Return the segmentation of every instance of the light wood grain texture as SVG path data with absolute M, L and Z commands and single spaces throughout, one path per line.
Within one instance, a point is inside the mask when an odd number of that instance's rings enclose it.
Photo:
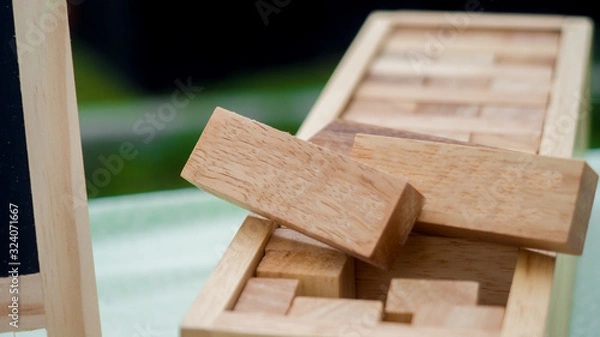
M 205 336 L 194 334 L 196 330 L 210 327 L 214 320 L 223 311 L 232 309 L 248 279 L 253 276 L 254 271 L 264 254 L 264 248 L 276 225 L 272 222 L 264 219 L 248 216 L 241 226 L 221 259 L 211 274 L 197 297 L 186 314 L 181 324 L 181 336 Z
M 525 153 L 486 148 L 477 148 L 459 145 L 358 134 L 350 157 L 404 178 L 423 193 L 428 201 L 420 215 L 417 230 L 435 234 L 479 239 L 574 254 L 582 252 L 598 176 L 585 162 L 580 160 L 538 156 Z
M 357 133 L 371 134 L 385 136 L 403 138 L 427 140 L 446 143 L 469 145 L 468 143 L 457 141 L 452 139 L 433 136 L 425 133 L 418 133 L 407 131 L 368 124 L 361 123 L 348 120 L 338 119 L 328 124 L 311 138 L 311 142 L 318 145 L 329 148 L 331 150 L 344 155 L 350 155 L 354 139 Z M 469 134 L 461 135 L 461 138 L 468 139 Z
M 213 329 L 203 334 L 188 334 L 181 337 L 196 337 L 200 336 L 217 337 L 279 337 L 283 336 L 298 337 L 329 337 L 352 336 L 377 337 L 498 337 L 499 333 L 490 331 L 457 329 L 446 329 L 423 327 L 415 327 L 394 323 L 365 324 L 359 321 L 341 323 L 337 321 L 319 320 L 300 318 L 283 317 L 275 315 L 265 316 L 252 316 L 231 312 L 225 312 L 220 315 L 215 322 Z
M 371 300 L 341 299 L 336 299 L 298 296 L 294 300 L 287 315 L 291 317 L 318 320 L 328 320 L 338 322 L 338 324 L 358 322 L 367 325 L 374 325 L 381 321 L 383 313 L 383 302 Z
M 478 303 L 479 289 L 479 283 L 471 281 L 437 280 L 413 279 L 392 279 L 390 283 L 385 306 L 385 320 L 391 321 L 407 323 L 411 322 L 414 313 L 418 311 L 422 305 L 439 305 L 443 304 L 460 305 L 475 305 Z
M 421 209 L 423 201 L 422 196 L 402 179 L 392 176 L 333 152 L 229 111 L 217 107 L 206 126 L 181 175 L 199 188 L 328 244 L 356 257 L 385 268 L 393 258 L 397 247 L 405 241 Z
M 477 105 L 446 104 L 445 104 L 420 103 L 416 107 L 415 112 L 422 115 L 429 115 L 434 116 L 441 115 L 450 116 L 475 117 L 479 115 L 480 107 Z
M 379 50 L 381 42 L 384 38 L 389 28 L 389 24 L 387 20 L 375 15 L 370 15 L 362 28 L 357 35 L 345 54 L 303 123 L 297 133 L 298 138 L 306 139 L 312 136 L 322 127 L 338 117 L 341 111 L 352 97 L 352 93 L 360 81 L 367 70 L 367 66 L 373 57 Z
M 453 305 L 447 304 L 429 304 L 429 303 L 418 307 L 414 314 L 412 322 L 412 326 L 422 326 L 446 328 L 462 328 L 466 329 L 499 331 L 501 330 L 505 311 L 504 307 L 498 306 Z
M 455 88 L 425 87 L 410 85 L 401 85 L 393 84 L 377 81 L 364 81 L 357 87 L 354 97 L 361 99 L 380 99 L 404 101 L 459 104 L 481 104 L 514 105 L 537 108 L 543 107 L 547 104 L 548 94 L 539 93 L 503 92 L 498 90 L 480 89 L 472 89 L 466 90 Z
M 479 300 L 481 304 L 498 305 L 506 304 L 518 253 L 518 248 L 491 243 L 443 237 L 411 235 L 402 249 L 389 272 L 382 271 L 361 261 L 356 261 L 355 271 L 356 275 L 356 297 L 360 299 L 369 299 L 382 300 L 386 298 L 391 281 L 396 278 L 419 279 L 467 280 L 476 282 L 480 285 L 479 290 Z
M 502 332 L 502 337 L 529 337 L 533 336 L 540 337 L 544 336 L 550 301 L 550 297 L 553 279 L 555 257 L 540 253 L 525 250 L 521 250 L 519 256 L 507 305 L 505 318 L 503 323 Z
M 299 281 L 295 279 L 250 278 L 246 283 L 232 311 L 261 314 L 276 314 L 285 315 L 290 307 L 295 296 L 299 285 Z
M 465 79 L 479 80 L 492 78 L 497 79 L 518 81 L 526 83 L 531 82 L 542 82 L 549 83 L 552 78 L 552 67 L 544 65 L 526 65 L 528 66 L 498 64 L 490 65 L 444 63 L 440 62 L 419 64 L 412 62 L 406 62 L 393 57 L 384 56 L 375 60 L 371 66 L 370 71 L 371 75 L 384 77 L 425 76 L 436 78 Z
M 0 325 L 3 327 L 10 327 L 9 323 L 14 320 L 7 315 L 12 314 L 12 308 L 8 307 L 12 305 L 12 296 L 18 296 L 18 311 L 19 309 L 18 331 L 24 331 L 44 328 L 45 324 L 44 305 L 42 291 L 41 275 L 37 272 L 36 274 L 22 275 L 18 277 L 18 287 L 19 293 L 10 293 L 11 286 L 13 283 L 12 277 L 0 278 Z
M 343 114 L 342 118 L 360 123 L 370 124 L 379 126 L 409 130 L 415 132 L 414 130 L 427 130 L 430 132 L 435 132 L 458 133 L 467 134 L 471 132 L 516 134 L 518 135 L 531 134 L 532 130 L 540 130 L 543 123 L 544 122 L 532 119 L 522 119 L 486 118 L 463 116 L 453 116 L 417 114 L 403 115 L 374 111 L 370 112 L 366 111 L 354 111 Z
M 44 305 L 45 320 L 44 325 L 49 337 L 73 337 L 77 336 L 95 337 L 101 335 L 100 323 L 87 203 L 74 79 L 70 37 L 67 17 L 67 0 L 54 1 L 51 5 L 45 0 L 13 1 L 17 49 L 30 173 L 42 291 L 34 293 L 42 295 L 41 301 Z M 43 41 L 31 48 L 31 26 L 37 24 L 49 14 L 55 24 L 50 32 L 45 33 Z M 37 317 L 39 311 L 32 314 Z M 3 325 L 1 331 L 9 325 Z
M 485 77 L 464 78 L 456 77 L 428 77 L 424 84 L 428 87 L 451 88 L 458 89 L 456 88 L 465 89 L 475 89 L 488 88 L 490 84 L 489 78 Z
M 354 259 L 338 250 L 291 229 L 283 228 L 278 228 L 274 232 L 265 248 L 265 252 L 269 257 L 258 266 L 256 273 L 260 275 L 267 275 L 277 277 L 284 277 L 288 275 L 300 280 L 298 295 L 313 296 L 321 296 L 333 298 L 355 298 L 355 286 Z
M 593 23 L 589 18 L 579 17 L 566 17 L 562 28 L 561 45 L 558 56 L 552 96 L 549 105 L 539 153 L 543 155 L 549 155 L 562 157 L 581 156 L 586 148 L 589 129 L 589 107 L 590 73 L 589 68 Z M 572 298 L 577 259 L 573 256 L 558 254 L 555 261 L 541 262 L 550 265 L 540 269 L 555 268 L 551 293 L 549 300 L 537 293 L 522 294 L 521 300 L 515 299 L 515 310 L 507 311 L 508 322 L 523 320 L 530 322 L 535 320 L 537 314 L 532 312 L 529 317 L 518 317 L 518 300 L 532 306 L 536 304 L 535 312 L 548 312 L 545 332 L 536 331 L 537 334 L 531 334 L 533 328 L 526 325 L 511 327 L 510 331 L 519 336 L 529 335 L 534 336 L 564 337 L 568 335 L 572 303 Z M 521 282 L 531 287 L 538 281 L 538 275 L 528 274 L 528 278 Z M 545 306 L 551 306 L 548 311 Z
M 497 133 L 484 133 L 472 132 L 469 137 L 469 142 L 499 148 L 524 152 L 534 154 L 536 154 L 539 148 L 540 140 L 540 134 L 533 133 L 529 135 L 516 135 Z
M 408 10 L 398 11 L 380 11 L 377 13 L 379 18 L 389 20 L 391 25 L 398 27 L 432 27 L 448 29 L 457 29 L 462 30 L 467 28 L 474 29 L 507 29 L 517 31 L 560 31 L 564 20 L 563 16 L 558 15 L 507 14 L 486 13 L 483 16 L 481 12 L 484 9 L 482 3 L 465 3 L 464 11 L 446 12 Z

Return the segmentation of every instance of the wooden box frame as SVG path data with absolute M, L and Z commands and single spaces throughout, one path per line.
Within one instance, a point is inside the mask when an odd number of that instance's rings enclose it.
M 562 157 L 579 156 L 586 147 L 587 133 L 589 82 L 589 59 L 593 24 L 588 18 L 545 15 L 482 14 L 473 12 L 450 13 L 403 11 L 380 11 L 371 14 L 343 58 L 298 132 L 297 137 L 308 139 L 327 124 L 337 118 L 351 98 L 353 91 L 363 76 L 368 64 L 377 52 L 386 34 L 391 28 L 402 25 L 425 27 L 438 27 L 448 23 L 448 16 L 461 15 L 468 19 L 469 27 L 556 31 L 561 35 L 550 99 L 544 124 L 539 154 Z M 264 253 L 264 248 L 275 227 L 274 223 L 269 226 L 250 215 L 244 222 L 225 253 L 181 323 L 181 337 L 219 336 L 276 336 L 287 330 L 289 336 L 337 336 L 336 332 L 316 323 L 311 327 L 302 327 L 271 319 L 257 318 L 251 327 L 236 326 L 226 315 L 225 311 L 232 309 L 247 279 L 251 277 Z M 576 261 L 575 256 L 520 249 L 507 306 L 501 336 L 555 337 L 568 335 Z M 416 330 L 412 333 L 407 331 L 403 336 L 439 336 L 432 332 Z M 366 335 L 383 336 L 387 333 L 369 331 Z M 449 337 L 457 334 L 444 334 Z

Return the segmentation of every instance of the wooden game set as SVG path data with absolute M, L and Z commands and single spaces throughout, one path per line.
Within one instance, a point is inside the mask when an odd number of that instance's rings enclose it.
M 587 134 L 589 65 L 592 23 L 581 17 L 397 11 L 371 13 L 295 137 L 222 108 L 215 109 L 181 175 L 199 188 L 251 211 L 182 321 L 180 331 L 181 337 L 281 336 L 308 337 L 360 336 L 387 337 L 523 337 L 568 336 L 575 258 L 582 253 L 598 176 L 584 161 L 573 158 L 585 150 Z

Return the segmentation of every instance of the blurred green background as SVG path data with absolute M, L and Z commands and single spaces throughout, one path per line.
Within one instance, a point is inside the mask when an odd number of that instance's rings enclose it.
M 74 62 L 88 193 L 90 198 L 191 186 L 178 175 L 215 106 L 224 107 L 291 133 L 295 133 L 315 101 L 369 12 L 374 9 L 415 9 L 417 3 L 422 9 L 457 10 L 461 5 L 437 2 L 381 2 L 353 7 L 336 1 L 329 7 L 351 11 L 353 15 L 337 17 L 335 11 L 326 12 L 312 1 L 312 7 L 288 1 L 289 6 L 270 16 L 271 22 L 265 26 L 255 6 L 259 1 L 250 2 L 235 13 L 252 24 L 250 31 L 260 44 L 243 44 L 248 39 L 241 35 L 219 37 L 221 26 L 214 26 L 214 32 L 206 31 L 216 23 L 207 21 L 203 27 L 191 28 L 175 24 L 174 30 L 155 34 L 156 41 L 144 34 L 144 10 L 131 5 L 125 10 L 113 0 L 106 0 L 102 6 L 91 0 L 71 8 Z M 600 69 L 598 61 L 598 44 L 595 36 L 592 72 L 592 103 L 590 147 L 600 147 L 600 117 Z M 193 83 L 194 90 L 189 92 L 188 103 L 167 111 L 169 119 L 157 119 L 158 111 L 174 107 L 172 94 L 180 89 L 176 81 Z M 546 12 L 583 16 L 586 10 L 575 2 L 568 8 L 546 4 Z M 521 3 L 522 12 L 544 13 L 544 7 Z M 172 13 L 162 13 L 160 18 L 167 22 L 166 15 L 187 12 L 174 1 Z M 163 21 L 148 25 L 150 34 L 159 31 L 155 24 L 163 28 Z M 490 3 L 488 9 L 498 11 L 516 11 Z M 128 21 L 133 8 L 139 11 L 136 21 Z M 171 37 L 187 42 L 168 46 Z M 97 16 L 104 17 L 110 25 L 101 26 Z M 152 49 L 153 44 L 165 45 L 162 49 Z M 215 13 L 205 9 L 205 19 Z M 145 44 L 133 44 L 137 40 L 150 41 Z M 225 25 L 234 24 L 236 20 L 226 20 Z M 215 15 L 214 20 L 222 20 L 223 15 Z M 238 44 L 244 45 L 241 50 L 234 48 Z M 166 59 L 155 58 L 166 53 Z M 172 22 L 186 21 L 179 17 Z M 329 22 L 325 26 L 314 22 Z M 119 55 L 129 55 L 126 61 Z M 234 25 L 243 31 L 244 26 Z M 284 48 L 288 53 L 279 54 Z

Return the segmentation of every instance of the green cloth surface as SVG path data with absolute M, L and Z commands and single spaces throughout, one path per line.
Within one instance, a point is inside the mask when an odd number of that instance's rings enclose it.
M 90 200 L 89 205 L 95 263 L 103 337 L 177 337 L 180 322 L 246 216 L 246 211 L 194 188 L 112 197 Z M 600 260 L 600 198 L 597 193 L 591 219 L 584 253 L 578 262 L 570 332 L 570 337 L 591 337 L 600 335 Z M 600 150 L 587 151 L 586 159 L 596 171 L 600 173 Z M 17 332 L 18 337 L 33 336 L 45 336 L 45 331 Z

